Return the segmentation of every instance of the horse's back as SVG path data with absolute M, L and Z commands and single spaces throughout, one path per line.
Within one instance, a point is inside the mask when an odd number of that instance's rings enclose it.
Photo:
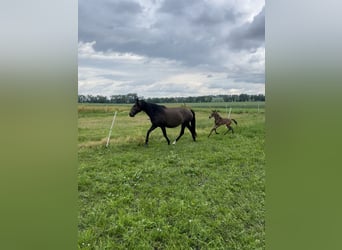
M 176 127 L 185 122 L 188 122 L 192 120 L 193 119 L 193 115 L 191 111 L 189 109 L 185 108 L 166 108 L 165 110 L 166 126 L 172 128 L 172 127 Z

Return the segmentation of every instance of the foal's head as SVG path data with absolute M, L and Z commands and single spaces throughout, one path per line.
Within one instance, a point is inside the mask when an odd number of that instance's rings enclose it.
M 214 110 L 212 110 L 212 112 L 210 116 L 209 115 L 209 119 L 213 117 L 215 118 L 219 116 L 218 111 Z
M 141 101 L 137 99 L 136 99 L 135 103 L 132 107 L 129 114 L 130 117 L 133 117 L 138 113 L 142 111 L 142 101 Z

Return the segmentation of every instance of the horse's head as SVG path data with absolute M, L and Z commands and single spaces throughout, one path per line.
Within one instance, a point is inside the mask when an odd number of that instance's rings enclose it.
M 209 119 L 216 116 L 214 115 L 217 115 L 217 111 L 216 110 L 212 110 L 212 112 L 210 116 L 209 115 Z
M 132 107 L 129 114 L 130 117 L 134 117 L 135 115 L 141 111 L 142 111 L 141 102 L 139 99 L 136 99 L 135 103 Z

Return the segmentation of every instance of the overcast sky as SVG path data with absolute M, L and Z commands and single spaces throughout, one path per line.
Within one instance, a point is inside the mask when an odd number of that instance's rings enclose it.
M 190 96 L 245 93 L 250 94 L 265 94 L 265 0 L 259 0 L 156 0 L 79 0 L 79 34 L 78 57 L 79 67 L 78 86 L 79 94 L 85 94 L 110 96 L 119 94 L 136 93 L 140 96 L 153 97 Z

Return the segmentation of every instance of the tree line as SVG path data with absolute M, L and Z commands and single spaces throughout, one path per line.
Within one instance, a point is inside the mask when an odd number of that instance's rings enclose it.
M 108 103 L 123 104 L 134 103 L 136 98 L 143 99 L 148 102 L 157 103 L 187 103 L 210 102 L 245 102 L 249 101 L 254 102 L 261 101 L 265 101 L 265 95 L 261 94 L 255 95 L 244 94 L 234 95 L 212 95 L 200 96 L 178 97 L 156 97 L 146 98 L 139 96 L 135 93 L 131 93 L 124 95 L 112 95 L 108 97 L 100 95 L 92 96 L 94 95 L 78 95 L 78 103 Z

